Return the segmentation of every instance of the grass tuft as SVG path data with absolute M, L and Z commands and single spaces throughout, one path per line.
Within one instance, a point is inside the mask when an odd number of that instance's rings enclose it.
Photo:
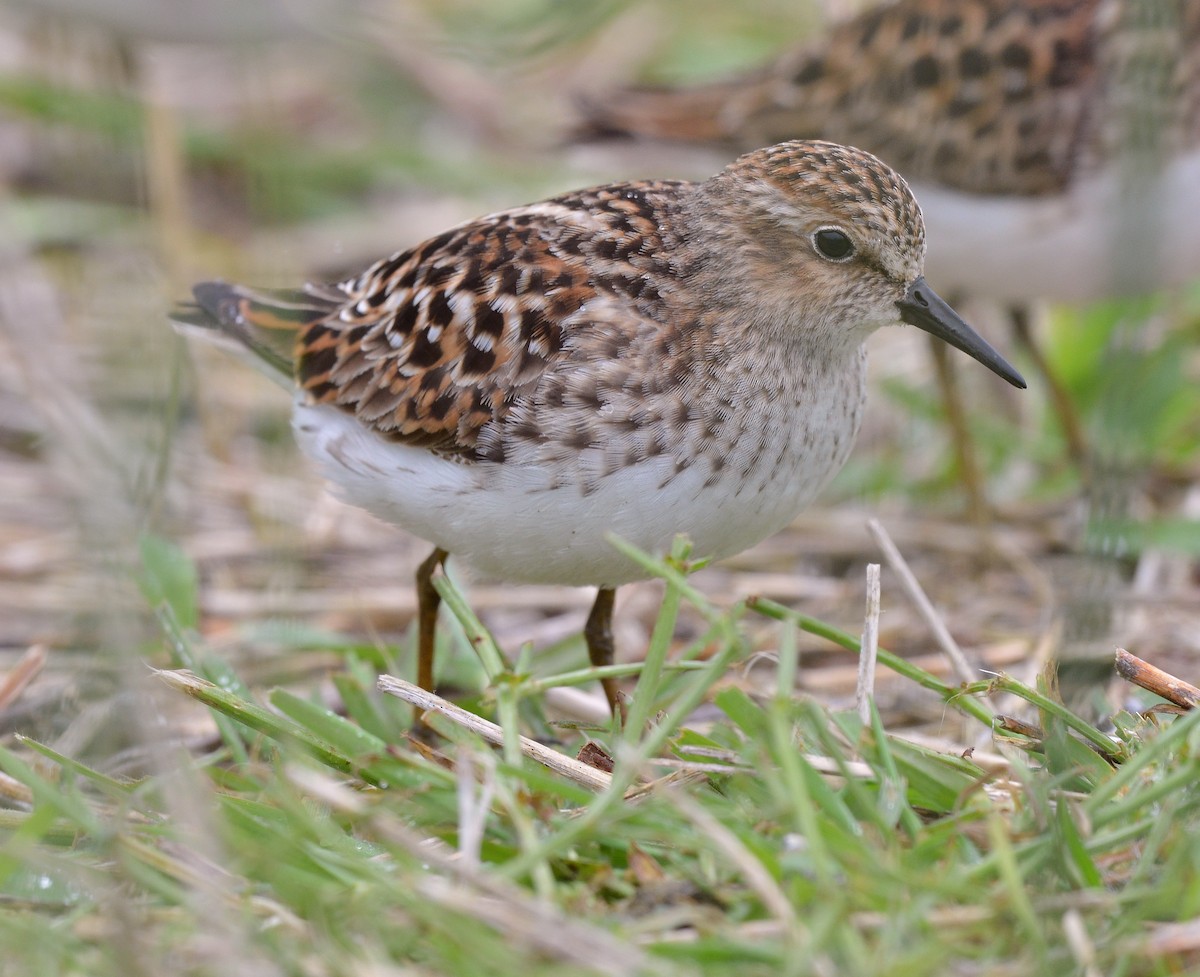
M 616 763 L 611 776 L 570 780 L 544 764 L 548 753 L 572 762 L 572 744 L 531 744 L 518 703 L 553 686 L 578 683 L 587 669 L 532 680 L 509 669 L 501 651 L 448 579 L 438 586 L 481 659 L 501 753 L 468 727 L 441 718 L 435 747 L 407 737 L 410 708 L 377 691 L 374 668 L 352 653 L 336 679 L 340 711 L 285 688 L 253 692 L 180 620 L 194 601 L 195 576 L 168 546 L 145 546 L 143 591 L 157 601 L 166 644 L 178 667 L 154 672 L 175 699 L 192 698 L 211 710 L 218 734 L 199 755 L 149 744 L 147 768 L 135 779 L 122 779 L 29 739 L 1 751 L 0 937 L 7 949 L 0 973 L 126 973 L 134 960 L 139 971 L 361 973 L 401 966 L 432 974 L 877 974 L 884 958 L 888 973 L 1077 972 L 1085 950 L 1099 973 L 1172 973 L 1194 961 L 1190 950 L 1157 938 L 1158 927 L 1196 915 L 1199 713 L 1168 719 L 1121 717 L 1119 737 L 1109 737 L 1011 678 L 952 688 L 881 650 L 880 661 L 982 723 L 979 698 L 1002 689 L 1033 703 L 1043 715 L 1044 739 L 998 738 L 1011 762 L 990 772 L 965 755 L 921 747 L 857 717 L 790 694 L 796 627 L 854 640 L 768 601 L 748 606 L 781 621 L 781 686 L 764 700 L 720 680 L 746 652 L 741 605 L 722 613 L 686 584 L 687 552 L 647 564 L 669 583 L 653 641 L 662 644 L 636 685 L 631 714 L 645 718 L 608 744 Z M 711 625 L 709 660 L 673 663 L 669 651 L 670 626 L 686 601 Z M 696 707 L 708 700 L 719 718 L 697 726 Z

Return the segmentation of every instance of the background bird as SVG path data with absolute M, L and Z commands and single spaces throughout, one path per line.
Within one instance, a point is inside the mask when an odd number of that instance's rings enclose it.
M 921 201 L 930 237 L 928 272 L 949 295 L 1001 302 L 1059 421 L 1068 455 L 1083 474 L 1091 527 L 1082 534 L 1086 566 L 1065 572 L 1066 645 L 1080 645 L 1071 655 L 1101 656 L 1100 665 L 1084 667 L 1089 679 L 1108 674 L 1115 569 L 1111 555 L 1124 548 L 1111 529 L 1128 518 L 1138 469 L 1137 432 L 1101 427 L 1089 436 L 1066 387 L 1033 339 L 1033 305 L 1040 300 L 1079 302 L 1135 295 L 1190 282 L 1200 274 L 1200 16 L 1200 4 L 1151 0 L 898 0 L 834 25 L 759 69 L 714 83 L 676 88 L 631 88 L 585 99 L 583 131 L 588 137 L 626 135 L 738 148 L 782 138 L 830 138 L 874 151 L 905 175 Z M 942 347 L 932 350 L 972 521 L 986 525 L 990 506 L 966 419 L 969 408 Z M 1117 335 L 1107 401 L 1140 396 L 1130 378 L 1145 344 L 1132 321 Z M 1139 414 L 1131 401 L 1124 414 Z

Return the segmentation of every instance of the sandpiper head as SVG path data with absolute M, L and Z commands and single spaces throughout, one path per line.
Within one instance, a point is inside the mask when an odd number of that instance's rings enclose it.
M 1014 385 L 1026 386 L 1019 374 L 942 300 L 924 280 L 925 224 L 918 203 L 903 178 L 871 153 L 829 142 L 795 140 L 743 155 L 712 181 L 741 202 L 744 260 L 774 274 L 752 275 L 753 279 L 803 283 L 808 321 L 831 333 L 837 332 L 856 345 L 881 325 L 912 324 L 959 348 Z M 781 264 L 792 274 L 778 276 Z M 820 295 L 821 309 L 810 299 Z

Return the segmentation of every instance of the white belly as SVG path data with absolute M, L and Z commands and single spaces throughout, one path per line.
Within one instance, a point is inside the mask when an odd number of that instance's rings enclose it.
M 517 461 L 462 463 L 379 438 L 336 407 L 297 404 L 293 424 L 298 442 L 346 500 L 442 548 L 486 576 L 516 582 L 611 586 L 647 576 L 638 566 L 619 554 L 606 539 L 610 532 L 655 555 L 667 552 L 676 533 L 685 533 L 693 542 L 693 555 L 720 558 L 739 552 L 784 527 L 844 464 L 857 431 L 862 394 L 861 364 L 839 389 L 820 391 L 820 402 L 805 406 L 770 404 L 750 443 L 744 437 L 729 451 L 716 478 L 711 459 L 700 457 L 678 473 L 670 455 L 661 455 L 596 478 L 584 479 L 568 468 L 547 469 Z

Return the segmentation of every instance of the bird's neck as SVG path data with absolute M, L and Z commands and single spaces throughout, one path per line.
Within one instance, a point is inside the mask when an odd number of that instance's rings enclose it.
M 770 214 L 747 206 L 746 193 L 753 191 L 721 174 L 679 196 L 674 226 L 687 229 L 673 244 L 673 273 L 687 285 L 682 291 L 696 302 L 696 313 L 712 320 L 715 331 L 739 335 L 747 342 L 761 342 L 780 350 L 791 350 L 801 355 L 846 362 L 851 360 L 877 325 L 852 321 L 861 312 L 859 304 L 843 293 L 837 281 L 821 276 L 793 232 L 771 220 Z

